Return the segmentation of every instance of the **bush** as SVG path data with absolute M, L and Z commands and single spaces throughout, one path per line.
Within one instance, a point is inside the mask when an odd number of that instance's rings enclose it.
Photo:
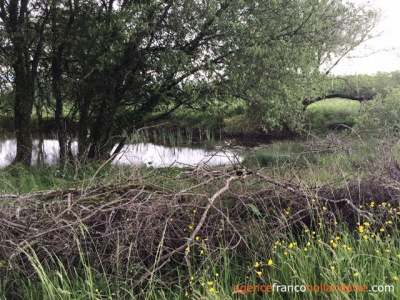
M 382 134 L 399 135 L 400 123 L 400 89 L 392 89 L 385 98 L 379 95 L 372 100 L 362 104 L 360 115 L 356 119 L 356 129 L 362 133 L 370 135 L 382 136 Z

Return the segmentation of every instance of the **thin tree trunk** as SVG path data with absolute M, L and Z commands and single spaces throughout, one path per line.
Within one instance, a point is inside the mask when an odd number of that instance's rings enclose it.
M 79 114 L 78 135 L 78 155 L 79 159 L 83 159 L 87 158 L 87 154 L 89 146 L 88 136 L 89 130 L 89 119 L 90 99 L 91 98 L 86 95 L 87 96 L 83 97 L 83 102 L 79 110 Z
M 39 140 L 38 147 L 38 151 L 36 161 L 37 165 L 41 165 L 44 164 L 44 158 L 45 154 L 44 149 L 44 130 L 42 114 L 42 104 L 40 100 L 40 103 L 35 102 L 36 115 L 37 119 L 38 131 L 38 136 Z

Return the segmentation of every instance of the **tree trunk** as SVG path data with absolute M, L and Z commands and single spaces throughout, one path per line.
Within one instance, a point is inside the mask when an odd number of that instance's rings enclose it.
M 110 136 L 112 128 L 114 122 L 114 118 L 116 111 L 116 104 L 112 102 L 110 104 L 104 103 L 94 123 L 91 131 L 90 140 L 90 145 L 88 153 L 88 158 L 94 160 L 102 160 L 110 158 L 110 152 L 114 145 L 114 139 Z
M 61 91 L 61 82 L 62 78 L 61 63 L 61 56 L 62 50 L 63 49 L 59 48 L 54 51 L 52 61 L 52 85 L 53 95 L 56 101 L 55 118 L 57 129 L 57 133 L 60 151 L 59 154 L 59 162 L 61 166 L 65 165 L 68 157 L 67 137 L 66 132 L 66 123 L 63 117 L 63 101 Z
M 82 159 L 86 159 L 89 145 L 88 137 L 89 129 L 89 118 L 90 102 L 90 98 L 87 94 L 82 97 L 83 101 L 79 110 L 79 114 L 78 135 L 78 156 L 80 160 Z
M 34 80 L 30 75 L 28 70 L 26 70 L 22 53 L 19 53 L 17 60 L 14 65 L 15 77 L 15 96 L 14 115 L 15 119 L 16 141 L 17 145 L 16 156 L 12 164 L 21 163 L 26 166 L 31 165 L 32 155 L 31 119 L 31 115 L 34 101 Z
M 16 1 L 0 1 L 0 16 L 2 23 L 2 34 L 7 34 L 3 38 L 11 44 L 10 51 L 10 56 L 13 62 L 15 99 L 14 108 L 15 127 L 17 147 L 16 154 L 13 164 L 20 163 L 26 166 L 31 165 L 32 155 L 31 115 L 34 102 L 35 92 L 35 85 L 40 57 L 41 57 L 43 42 L 43 36 L 47 19 L 47 12 L 45 9 L 41 15 L 33 13 L 35 20 L 41 20 L 36 23 L 31 22 L 30 0 Z
M 40 99 L 40 103 L 36 102 L 34 103 L 36 111 L 37 122 L 38 130 L 38 141 L 39 139 L 38 145 L 36 163 L 38 165 L 43 165 L 44 163 L 45 152 L 44 149 L 44 129 L 42 113 L 42 104 Z

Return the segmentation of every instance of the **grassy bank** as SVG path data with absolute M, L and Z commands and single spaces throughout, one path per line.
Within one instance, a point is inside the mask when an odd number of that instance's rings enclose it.
M 399 275 L 400 255 L 397 169 L 398 147 L 393 140 L 367 142 L 354 136 L 347 139 L 335 134 L 322 139 L 315 138 L 305 143 L 279 142 L 254 152 L 242 166 L 219 168 L 200 167 L 196 169 L 160 169 L 95 165 L 68 169 L 60 173 L 57 168 L 49 167 L 41 169 L 7 168 L 0 172 L 1 194 L 13 194 L 1 199 L 0 299 L 262 299 L 265 295 L 250 290 L 270 285 L 276 290 L 266 296 L 272 299 L 398 299 L 400 295 Z M 325 284 L 323 292 L 297 292 L 283 291 L 298 284 L 307 287 Z M 326 290 L 326 285 L 339 285 L 334 293 Z M 276 158 L 283 153 L 289 159 Z M 349 291 L 349 285 L 358 291 Z
M 160 142 L 172 144 L 184 140 L 187 142 L 219 139 L 222 137 L 239 137 L 242 139 L 252 140 L 262 138 L 273 138 L 288 134 L 277 129 L 267 134 L 263 131 L 262 126 L 254 120 L 245 115 L 244 108 L 238 104 L 230 104 L 220 103 L 213 108 L 203 109 L 195 109 L 181 108 L 177 110 L 167 120 L 162 120 L 153 124 L 147 124 L 146 129 L 141 130 L 143 137 L 154 142 Z M 355 119 L 360 111 L 360 102 L 338 98 L 319 101 L 310 105 L 306 111 L 306 128 L 315 133 L 324 134 L 336 129 L 340 130 L 345 128 L 338 126 L 342 124 L 352 127 L 355 123 Z M 12 117 L 0 114 L 0 135 L 11 135 L 14 131 L 13 125 L 14 121 Z M 46 114 L 43 118 L 43 130 L 46 135 L 54 135 L 56 126 L 54 116 Z M 67 127 L 72 134 L 78 132 L 78 123 L 70 121 Z M 39 131 L 35 114 L 32 114 L 31 127 L 34 133 Z
M 342 124 L 351 127 L 355 124 L 355 120 L 359 113 L 360 109 L 360 102 L 352 100 L 337 98 L 327 99 L 312 104 L 308 106 L 307 111 L 307 120 L 309 128 L 315 132 L 320 133 L 326 133 L 332 130 L 342 130 L 346 128 L 341 126 Z

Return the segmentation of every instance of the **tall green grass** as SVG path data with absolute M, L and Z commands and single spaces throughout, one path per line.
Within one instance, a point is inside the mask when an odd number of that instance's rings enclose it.
M 379 223 L 369 223 L 361 220 L 356 228 L 350 229 L 339 221 L 335 229 L 326 225 L 322 216 L 325 208 L 311 198 L 309 206 L 321 210 L 314 216 L 318 229 L 303 228 L 301 233 L 296 234 L 289 232 L 285 235 L 271 236 L 271 243 L 244 252 L 241 256 L 232 257 L 222 244 L 220 250 L 212 253 L 208 251 L 206 238 L 201 238 L 191 248 L 189 257 L 199 261 L 199 257 L 203 258 L 195 274 L 190 274 L 183 268 L 175 285 L 163 284 L 168 282 L 168 278 L 155 273 L 147 284 L 139 288 L 134 286 L 130 279 L 129 273 L 114 277 L 107 276 L 100 266 L 89 266 L 82 250 L 79 265 L 73 274 L 66 272 L 66 267 L 55 257 L 49 262 L 40 261 L 34 251 L 29 246 L 22 249 L 34 271 L 31 277 L 17 277 L 2 261 L 0 283 L 0 299 L 90 299 L 94 300 L 105 299 L 244 299 L 259 299 L 267 297 L 271 299 L 317 299 L 321 298 L 338 299 L 400 299 L 400 255 L 399 234 L 397 230 L 393 230 L 399 223 L 398 210 L 386 204 L 380 205 L 376 209 L 383 211 L 387 217 Z M 282 286 L 309 285 L 356 285 L 369 287 L 367 292 L 284 292 Z M 244 297 L 239 294 L 233 294 L 235 286 L 243 287 L 256 285 L 281 286 L 269 295 L 248 291 Z M 261 226 L 256 226 L 246 242 L 250 247 L 258 245 L 257 235 L 262 235 Z M 381 293 L 371 290 L 378 287 L 387 290 Z M 282 219 L 291 214 L 282 213 Z M 364 205 L 373 206 L 372 202 Z M 268 220 L 258 220 L 262 223 Z
M 338 129 L 340 130 L 345 128 L 338 126 L 342 124 L 352 127 L 355 123 L 355 120 L 359 113 L 360 109 L 360 103 L 356 101 L 338 98 L 332 98 L 319 101 L 308 106 L 307 111 L 307 119 L 309 123 L 310 128 L 314 131 L 318 133 L 326 133 L 332 130 Z
M 350 135 L 337 133 L 331 135 L 332 139 L 317 138 L 306 141 L 302 140 L 292 141 L 280 141 L 257 148 L 245 154 L 243 163 L 246 167 L 253 168 L 262 168 L 271 176 L 278 178 L 294 178 L 307 184 L 313 185 L 317 184 L 321 185 L 330 182 L 334 182 L 338 185 L 338 179 L 342 185 L 347 181 L 358 177 L 362 178 L 370 172 L 373 172 L 373 163 L 379 159 L 383 158 L 381 149 L 383 144 L 379 140 L 373 139 L 365 141 L 355 134 Z M 390 150 L 400 159 L 400 151 L 394 142 Z

